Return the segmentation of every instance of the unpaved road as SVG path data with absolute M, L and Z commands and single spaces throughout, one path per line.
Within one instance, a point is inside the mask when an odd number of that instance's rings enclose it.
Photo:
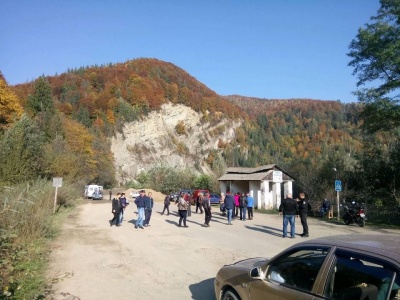
M 172 203 L 170 207 L 172 213 L 168 216 L 160 214 L 163 202 L 156 202 L 153 211 L 150 226 L 144 229 L 135 229 L 136 210 L 132 200 L 125 213 L 125 219 L 121 227 L 110 227 L 108 222 L 111 218 L 111 204 L 109 200 L 96 201 L 88 200 L 82 205 L 65 222 L 61 236 L 55 241 L 48 273 L 50 278 L 61 279 L 53 285 L 54 292 L 51 299 L 63 300 L 82 299 L 80 300 L 125 299 L 186 299 L 209 300 L 215 299 L 213 288 L 214 277 L 221 266 L 250 257 L 272 256 L 291 245 L 303 239 L 298 235 L 296 239 L 281 239 L 282 217 L 278 215 L 255 214 L 253 220 L 242 221 L 236 220 L 233 226 L 227 226 L 226 218 L 220 215 L 218 207 L 213 207 L 213 217 L 209 228 L 200 226 L 204 223 L 204 215 L 192 213 L 188 220 L 189 228 L 177 227 L 177 207 Z M 347 233 L 370 232 L 390 233 L 399 231 L 369 227 L 347 226 L 339 222 L 327 222 L 309 217 L 310 237 L 317 237 Z M 302 233 L 300 221 L 296 219 L 297 234 Z

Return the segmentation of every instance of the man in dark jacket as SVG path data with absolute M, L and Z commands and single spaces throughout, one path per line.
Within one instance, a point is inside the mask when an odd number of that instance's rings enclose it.
M 154 200 L 150 191 L 147 196 L 146 198 L 145 196 L 145 215 L 144 226 L 147 227 L 151 225 L 149 224 L 152 213 L 152 211 L 154 204 Z
M 167 211 L 167 215 L 169 215 L 170 214 L 169 209 L 171 199 L 170 195 L 166 195 L 166 197 L 164 199 L 164 208 L 161 214 L 162 216 L 164 213 L 166 209 Z
M 137 206 L 138 212 L 138 217 L 135 224 L 135 228 L 139 228 L 144 229 L 143 225 L 144 211 L 145 203 L 145 199 L 146 195 L 145 194 L 145 190 L 141 190 L 139 196 L 135 198 L 135 201 L 134 201 Z
M 305 192 L 304 194 L 303 192 L 299 194 L 299 198 L 297 200 L 299 209 L 299 213 L 301 222 L 303 229 L 303 233 L 300 235 L 303 237 L 309 237 L 309 230 L 307 222 L 308 211 L 312 208 L 311 207 L 309 203 L 309 201 L 305 196 Z
M 232 194 L 231 194 L 229 190 L 226 194 L 224 201 L 226 211 L 228 220 L 228 225 L 232 225 L 232 215 L 234 207 L 234 198 Z
M 210 200 L 209 195 L 209 193 L 205 193 L 204 196 L 203 201 L 203 205 L 205 216 L 205 220 L 204 227 L 210 227 L 209 223 L 212 217 L 211 208 Z
M 121 193 L 117 193 L 117 197 L 112 199 L 112 207 L 113 219 L 109 221 L 111 227 L 113 225 L 114 221 L 116 222 L 116 226 L 120 227 L 119 217 L 121 210 L 121 205 L 120 201 Z
M 286 198 L 283 200 L 279 207 L 279 214 L 284 216 L 283 217 L 283 238 L 286 238 L 287 234 L 287 227 L 288 223 L 290 223 L 291 229 L 291 238 L 295 238 L 295 219 L 296 215 L 298 217 L 299 212 L 297 202 L 292 198 L 292 194 L 288 193 Z
M 240 220 L 246 221 L 246 215 L 247 201 L 247 197 L 243 191 L 239 197 L 239 202 Z

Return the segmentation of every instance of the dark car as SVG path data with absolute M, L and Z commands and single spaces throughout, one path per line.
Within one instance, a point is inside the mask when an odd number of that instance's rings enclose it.
M 103 198 L 103 196 L 102 192 L 98 191 L 95 191 L 93 194 L 92 199 L 95 200 L 102 200 Z
M 217 194 L 213 193 L 211 193 L 210 196 L 210 204 L 220 204 L 221 200 L 221 196 Z
M 310 240 L 296 244 L 285 250 L 271 259 L 259 258 L 247 259 L 221 268 L 217 274 L 214 284 L 216 299 L 232 300 L 249 299 L 255 300 L 264 299 L 272 300 L 281 299 L 366 299 L 372 300 L 399 299 L 400 279 L 400 240 L 397 234 L 348 234 Z

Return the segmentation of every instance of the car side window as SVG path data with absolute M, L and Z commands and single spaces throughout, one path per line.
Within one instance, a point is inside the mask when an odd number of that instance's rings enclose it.
M 287 286 L 302 290 L 311 291 L 318 274 L 329 250 L 328 247 L 308 247 L 304 248 L 297 248 L 290 252 L 284 254 L 276 260 L 270 263 L 267 271 L 266 278 L 272 281 L 280 283 Z
M 393 295 L 397 294 L 398 286 L 394 281 L 396 271 L 386 263 L 375 258 L 363 256 L 358 254 L 345 251 L 338 251 L 336 254 L 336 259 L 334 264 L 331 269 L 326 283 L 324 295 L 331 299 L 342 299 L 340 300 L 356 299 L 384 300 L 390 295 L 391 300 Z

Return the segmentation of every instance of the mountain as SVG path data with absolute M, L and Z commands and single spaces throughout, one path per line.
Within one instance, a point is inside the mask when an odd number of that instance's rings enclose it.
M 154 59 L 142 58 L 121 63 L 71 69 L 62 74 L 38 79 L 34 82 L 14 86 L 13 90 L 30 116 L 37 117 L 45 113 L 52 126 L 41 125 L 46 134 L 49 151 L 54 154 L 60 149 L 55 139 L 63 136 L 65 143 L 64 151 L 72 151 L 76 161 L 86 162 L 90 171 L 85 174 L 76 170 L 74 174 L 85 176 L 87 181 L 96 181 L 104 184 L 111 181 L 109 173 L 115 173 L 118 181 L 122 183 L 135 177 L 140 170 L 146 170 L 157 164 L 166 164 L 175 167 L 188 167 L 198 172 L 218 175 L 228 166 L 256 166 L 273 163 L 289 168 L 299 160 L 309 160 L 312 165 L 328 158 L 334 153 L 351 155 L 360 149 L 360 132 L 357 114 L 361 107 L 356 104 L 343 104 L 339 102 L 304 99 L 277 100 L 252 98 L 241 96 L 219 96 L 182 69 L 170 63 Z M 50 91 L 55 113 L 42 112 L 40 105 L 33 106 L 32 102 L 42 89 L 46 90 L 46 81 Z M 52 176 L 61 169 L 54 160 L 44 163 L 45 175 Z M 86 136 L 78 144 L 76 138 Z M 56 125 L 59 118 L 62 124 Z

